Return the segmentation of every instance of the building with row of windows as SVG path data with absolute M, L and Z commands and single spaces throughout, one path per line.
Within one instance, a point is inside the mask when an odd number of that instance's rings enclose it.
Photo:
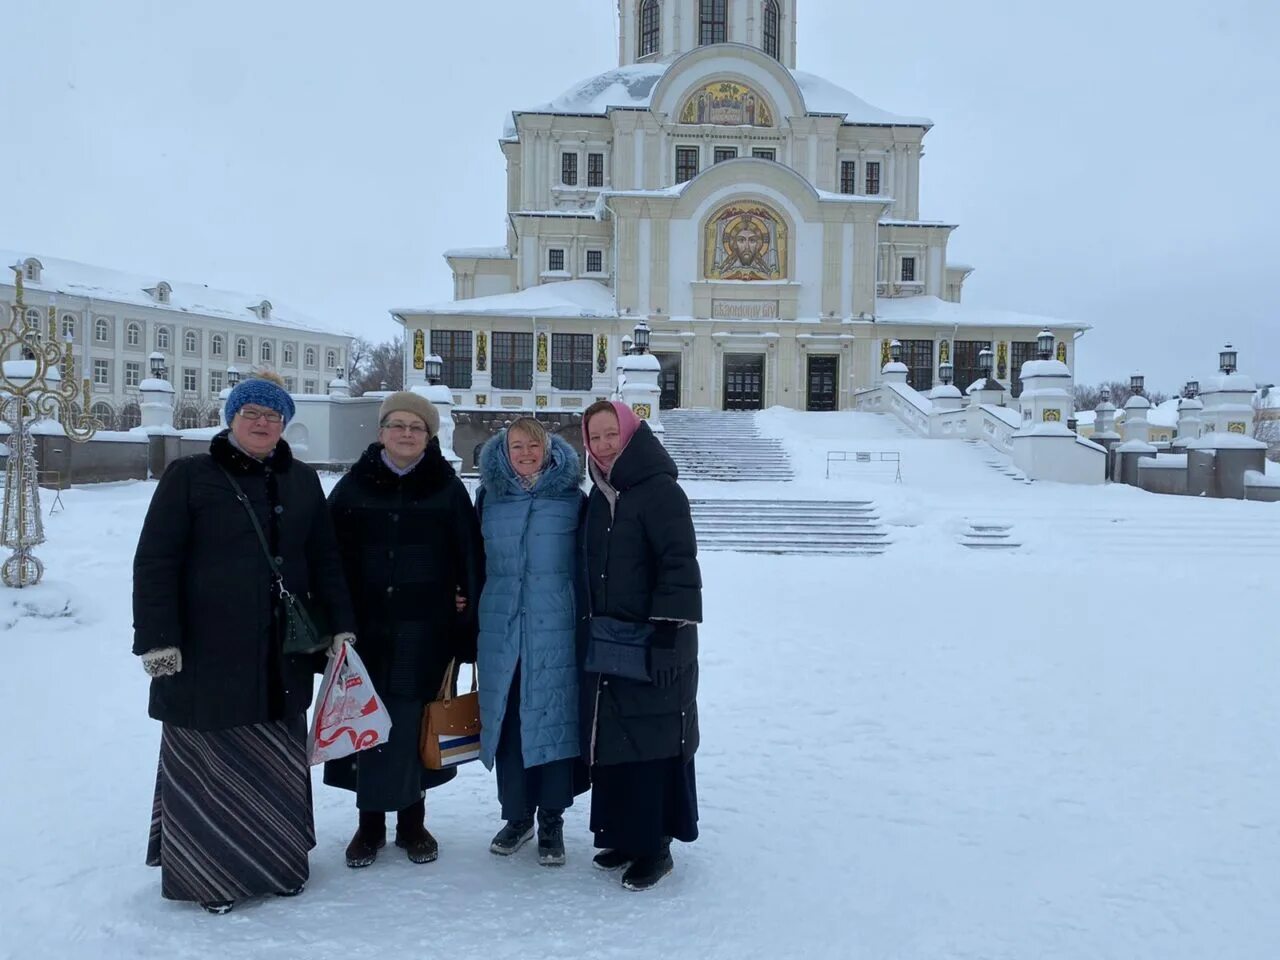
M 662 365 L 663 406 L 751 409 L 776 404 L 803 409 L 850 409 L 855 391 L 876 385 L 893 339 L 900 340 L 915 388 L 929 389 L 943 360 L 951 362 L 962 387 L 978 376 L 978 353 L 991 348 L 997 378 L 1016 393 L 1021 362 L 1034 357 L 1036 334 L 1045 326 L 1056 335 L 1056 355 L 1071 365 L 1082 324 L 961 305 L 962 288 L 972 268 L 951 262 L 946 251 L 955 224 L 919 218 L 922 144 L 932 122 L 881 110 L 821 78 L 796 69 L 796 0 L 621 0 L 617 69 L 589 78 L 547 104 L 513 111 L 499 143 L 506 159 L 507 233 L 502 246 L 447 250 L 454 281 L 453 301 L 392 310 L 405 329 L 407 384 L 425 382 L 424 353 L 433 351 L 445 358 L 445 381 L 464 405 L 574 408 L 610 392 L 622 339 L 643 318 L 652 330 L 651 347 Z
M 150 375 L 149 356 L 161 353 L 175 393 L 175 423 L 183 428 L 218 424 L 218 395 L 226 385 L 229 370 L 273 369 L 282 375 L 291 393 L 325 394 L 328 382 L 346 371 L 351 336 L 324 330 L 296 311 L 279 309 L 262 297 L 211 289 L 205 285 L 154 280 L 70 261 L 0 250 L 6 269 L 0 276 L 0 306 L 7 318 L 16 298 L 16 270 L 22 274 L 26 320 L 48 332 L 51 319 L 59 337 L 72 343 L 76 377 L 91 381 L 91 412 L 109 429 L 128 429 L 140 423 L 138 385 Z

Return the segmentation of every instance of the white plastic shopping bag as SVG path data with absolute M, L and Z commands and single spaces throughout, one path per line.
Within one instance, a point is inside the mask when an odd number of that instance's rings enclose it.
M 309 763 L 314 765 L 386 743 L 392 723 L 387 710 L 375 691 L 366 669 L 351 643 L 347 642 L 330 660 L 324 675 L 314 709 L 309 749 Z

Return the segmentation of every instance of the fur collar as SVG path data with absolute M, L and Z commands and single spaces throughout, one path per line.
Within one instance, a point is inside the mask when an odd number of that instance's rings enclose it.
M 412 492 L 419 495 L 425 495 L 435 492 L 456 476 L 453 468 L 443 456 L 437 439 L 433 437 L 429 442 L 422 458 L 410 472 L 401 477 L 388 468 L 382 459 L 383 444 L 376 442 L 370 445 L 351 469 L 350 474 L 360 484 L 377 488 L 392 488 L 403 483 Z
M 294 459 L 289 445 L 282 437 L 272 453 L 265 461 L 258 460 L 239 450 L 231 443 L 228 429 L 224 429 L 212 438 L 210 445 L 210 453 L 215 462 L 233 474 L 247 475 L 265 473 L 268 466 L 275 472 L 287 472 L 293 464 Z
M 531 496 L 564 497 L 578 490 L 580 482 L 580 458 L 574 449 L 562 437 L 550 433 L 543 470 L 532 490 L 525 491 L 510 461 L 506 445 L 505 429 L 487 441 L 480 455 L 480 475 L 487 497 L 518 498 Z

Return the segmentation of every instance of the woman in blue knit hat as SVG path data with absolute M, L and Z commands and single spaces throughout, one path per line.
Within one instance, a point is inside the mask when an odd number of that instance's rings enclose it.
M 314 671 L 323 666 L 324 653 L 300 654 L 285 648 L 282 590 L 304 599 L 315 612 L 325 614 L 339 641 L 352 638 L 355 623 L 325 497 L 315 471 L 294 458 L 282 435 L 295 403 L 275 376 L 261 375 L 243 381 L 230 392 L 225 409 L 227 428 L 212 438 L 209 452 L 180 459 L 167 468 L 153 495 L 134 558 L 134 649 L 151 680 L 149 714 L 164 724 L 147 862 L 162 869 L 162 896 L 199 903 L 211 913 L 225 913 L 240 901 L 260 895 L 294 896 L 301 893 L 309 875 L 308 852 L 315 844 L 306 738 Z

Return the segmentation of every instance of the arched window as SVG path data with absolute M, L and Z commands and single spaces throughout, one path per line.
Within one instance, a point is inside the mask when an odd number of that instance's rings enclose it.
M 188 405 L 181 408 L 179 415 L 179 429 L 192 429 L 200 427 L 201 418 L 199 409 L 194 406 Z
M 115 414 L 110 404 L 103 402 L 98 402 L 93 404 L 90 410 L 90 415 L 101 423 L 104 430 L 110 431 L 115 429 Z
M 70 314 L 64 314 L 62 318 L 62 335 L 64 339 L 74 339 L 76 327 L 76 319 L 74 315 Z
M 25 279 L 31 282 L 40 282 L 42 265 L 38 259 L 32 257 L 25 260 L 23 264 Z
M 171 345 L 171 336 L 168 327 L 159 327 L 156 331 L 156 349 L 162 351 L 169 350 Z
M 222 357 L 224 354 L 224 337 L 220 334 L 216 334 L 211 337 L 211 349 L 213 357 Z
M 293 344 L 287 343 L 283 347 L 283 363 L 286 365 L 291 366 L 295 365 L 295 348 Z
M 140 406 L 134 402 L 129 402 L 123 406 L 119 416 L 118 429 L 125 431 L 138 427 L 141 423 Z
M 247 360 L 249 356 L 249 344 L 246 338 L 241 337 L 236 340 L 236 359 L 243 360 Z
M 765 0 L 763 14 L 763 49 L 766 54 L 780 60 L 780 14 L 777 0 Z
M 304 358 L 305 360 L 305 366 L 313 368 L 316 366 L 316 358 L 317 356 L 315 348 L 308 346 L 305 350 Z
M 195 354 L 198 349 L 198 335 L 193 331 L 186 331 L 184 335 L 184 348 L 187 353 Z
M 699 35 L 699 45 L 705 45 L 726 42 L 727 0 L 700 0 Z
M 221 425 L 221 409 L 217 407 L 213 407 L 208 410 L 205 418 L 207 427 L 217 427 Z
M 166 281 L 160 281 L 155 290 L 156 298 L 159 303 L 166 304 L 170 303 L 171 287 Z
M 272 344 L 268 341 L 263 341 L 260 346 L 260 362 L 265 363 L 271 363 L 273 356 Z
M 658 0 L 642 0 L 639 11 L 639 39 L 638 56 L 642 58 L 649 55 L 659 53 L 660 41 L 660 5 Z
M 141 328 L 139 324 L 135 322 L 131 322 L 127 325 L 126 332 L 126 341 L 128 346 L 139 346 L 141 339 Z
M 336 369 L 337 365 L 337 353 L 333 350 L 328 350 L 326 353 L 326 365 L 327 369 Z
M 27 325 L 39 329 L 41 318 L 41 313 L 39 309 L 35 308 L 29 308 L 25 313 Z
M 105 343 L 109 341 L 110 337 L 110 329 L 108 320 L 104 317 L 98 317 L 95 321 L 95 341 L 101 343 Z

